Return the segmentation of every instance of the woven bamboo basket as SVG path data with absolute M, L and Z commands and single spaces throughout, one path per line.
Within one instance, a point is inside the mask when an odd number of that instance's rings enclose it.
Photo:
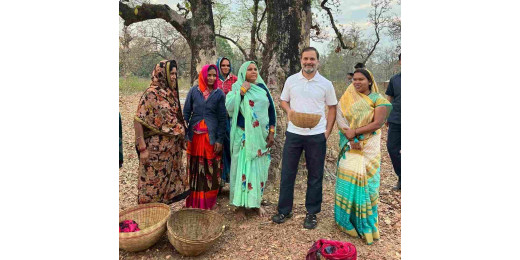
M 182 209 L 182 210 L 174 212 L 167 223 L 167 234 L 170 242 L 181 255 L 188 256 L 196 256 L 201 254 L 211 247 L 224 232 L 224 217 L 214 211 L 198 209 Z
M 142 204 L 132 208 L 120 212 L 119 217 L 119 222 L 126 220 L 134 220 L 139 225 L 140 231 L 127 233 L 119 232 L 119 247 L 127 251 L 133 252 L 140 251 L 147 249 L 156 243 L 165 232 L 166 230 L 166 223 L 171 214 L 169 205 L 161 203 L 151 203 L 147 204 Z
M 319 114 L 302 113 L 298 112 L 292 112 L 291 116 L 291 122 L 296 126 L 302 128 L 314 128 L 319 122 L 321 118 L 321 115 Z

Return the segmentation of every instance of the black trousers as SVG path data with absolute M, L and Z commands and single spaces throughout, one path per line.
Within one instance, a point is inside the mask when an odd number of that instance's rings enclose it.
M 401 148 L 401 124 L 389 123 L 388 135 L 387 142 L 387 146 L 388 152 L 390 156 L 394 170 L 398 177 L 400 183 L 401 179 L 401 156 L 400 152 Z
M 278 206 L 278 213 L 287 214 L 292 211 L 294 195 L 294 188 L 295 180 L 302 151 L 305 150 L 306 165 L 308 172 L 306 198 L 305 205 L 308 213 L 312 214 L 316 214 L 321 211 L 322 195 L 322 186 L 326 149 L 326 139 L 324 133 L 316 135 L 307 136 L 286 132 L 286 137 L 283 152 L 281 177 L 280 192 Z

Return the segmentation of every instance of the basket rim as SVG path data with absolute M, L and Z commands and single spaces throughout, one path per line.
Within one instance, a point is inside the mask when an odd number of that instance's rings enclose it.
M 292 113 L 296 114 L 307 115 L 320 116 L 320 118 L 322 114 L 320 113 L 313 113 L 299 112 L 295 111 Z
M 132 212 L 149 208 L 153 208 L 157 207 L 161 208 L 168 209 L 168 213 L 166 217 L 165 217 L 155 224 L 151 226 L 141 230 L 134 232 L 130 232 L 126 233 L 122 232 L 119 232 L 119 239 L 122 240 L 133 239 L 138 238 L 149 235 L 154 233 L 164 225 L 171 216 L 171 211 L 170 207 L 166 204 L 162 203 L 148 203 L 146 204 L 140 204 L 134 207 L 124 210 L 119 213 L 119 217 Z
M 203 244 L 214 241 L 222 235 L 225 229 L 225 225 L 223 225 L 219 232 L 215 236 L 208 239 L 203 239 L 199 240 L 195 239 L 189 239 L 183 238 L 174 233 L 170 226 L 170 222 L 174 220 L 174 215 L 179 214 L 182 212 L 193 211 L 199 212 L 203 214 L 207 214 L 214 215 L 218 217 L 223 219 L 222 215 L 219 214 L 211 210 L 206 210 L 195 208 L 183 208 L 182 210 L 176 211 L 172 213 L 170 218 L 167 221 L 166 225 L 168 234 L 172 235 L 174 238 L 179 240 L 182 242 L 190 244 Z

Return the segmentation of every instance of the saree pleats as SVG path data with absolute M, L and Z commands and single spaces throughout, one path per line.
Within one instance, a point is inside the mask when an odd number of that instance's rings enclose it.
M 194 134 L 191 142 L 188 142 L 187 153 L 187 167 L 191 192 L 186 201 L 186 206 L 188 207 L 206 209 L 211 209 L 216 203 L 220 183 L 221 163 L 221 156 L 214 153 L 214 146 L 210 144 L 208 132 L 203 134 Z
M 358 236 L 364 238 L 367 243 L 371 244 L 375 239 L 379 239 L 378 214 L 379 191 L 380 179 L 380 163 L 381 157 L 379 140 L 381 136 L 379 129 L 378 133 L 371 138 L 362 142 L 363 150 L 350 150 L 345 152 L 344 156 L 340 156 L 338 164 L 335 203 L 335 219 L 337 224 L 341 230 L 352 236 Z

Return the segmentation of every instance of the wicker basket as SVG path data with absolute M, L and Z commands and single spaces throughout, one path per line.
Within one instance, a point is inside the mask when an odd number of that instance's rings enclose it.
M 169 205 L 161 203 L 151 203 L 147 204 L 142 204 L 132 208 L 120 212 L 119 217 L 119 222 L 126 220 L 134 220 L 139 225 L 140 231 L 127 233 L 119 232 L 119 247 L 127 251 L 133 252 L 140 251 L 147 249 L 157 242 L 165 232 L 166 228 L 166 223 L 171 214 Z
M 321 115 L 319 114 L 302 113 L 296 112 L 292 112 L 291 117 L 290 115 L 291 121 L 295 126 L 302 128 L 314 128 L 319 122 L 321 118 Z
M 182 209 L 182 210 L 174 212 L 167 223 L 167 234 L 170 242 L 181 255 L 188 256 L 196 256 L 201 254 L 214 244 L 224 231 L 224 218 L 219 214 L 211 210 L 193 209 Z

